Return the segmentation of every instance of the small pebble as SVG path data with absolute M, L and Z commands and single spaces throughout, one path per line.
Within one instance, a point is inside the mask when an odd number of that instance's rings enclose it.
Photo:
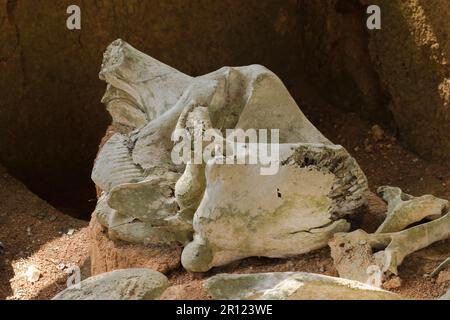
M 49 221 L 53 222 L 53 221 L 57 220 L 57 217 L 53 215 L 52 214 L 49 218 Z
M 377 142 L 383 140 L 384 138 L 384 131 L 379 125 L 375 125 L 371 128 L 370 132 L 372 136 L 373 140 Z
M 25 275 L 28 282 L 33 283 L 37 282 L 40 279 L 41 275 L 41 274 L 37 267 L 33 265 L 32 265 L 27 268 Z
M 383 284 L 383 287 L 386 289 L 395 289 L 401 287 L 402 283 L 402 281 L 400 277 L 395 277 L 387 281 Z
M 67 231 L 67 235 L 73 235 L 75 231 L 76 230 L 72 228 Z

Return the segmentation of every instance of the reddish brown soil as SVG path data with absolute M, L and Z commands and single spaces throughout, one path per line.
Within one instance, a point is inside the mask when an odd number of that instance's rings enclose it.
M 132 267 L 137 268 L 149 268 L 165 274 L 180 266 L 180 258 L 182 250 L 181 246 L 177 244 L 169 245 L 140 245 L 132 244 L 121 241 L 111 241 L 107 235 L 107 229 L 102 226 L 96 221 L 95 217 L 93 217 L 90 224 L 91 252 L 91 270 L 94 275 L 114 270 Z
M 57 211 L 31 193 L 20 183 L 9 176 L 4 169 L 0 169 L 0 240 L 4 245 L 6 251 L 0 255 L 0 298 L 15 299 L 48 299 L 58 291 L 64 289 L 67 275 L 58 268 L 59 264 L 84 266 L 83 279 L 89 275 L 89 266 L 88 255 L 89 245 L 87 223 L 73 219 Z M 343 145 L 355 156 L 368 177 L 372 191 L 381 185 L 395 185 L 414 195 L 431 194 L 450 199 L 450 171 L 447 167 L 418 158 L 400 145 L 392 132 L 386 131 L 382 140 L 376 142 L 370 130 L 373 124 L 369 124 L 352 114 L 347 114 L 327 106 L 327 112 L 320 112 L 304 106 L 307 115 L 318 128 L 335 142 Z M 173 286 L 162 298 L 206 299 L 207 295 L 202 288 L 202 280 L 217 273 L 248 273 L 282 271 L 298 271 L 318 273 L 337 276 L 328 248 L 314 252 L 290 259 L 249 258 L 224 267 L 215 269 L 205 274 L 189 274 L 180 267 L 178 262 L 162 256 L 149 258 L 154 265 L 164 265 L 162 269 L 169 277 Z M 401 287 L 389 289 L 411 298 L 423 298 L 427 299 L 439 297 L 449 288 L 450 282 L 446 276 L 449 269 L 438 280 L 424 278 L 423 274 L 431 272 L 441 262 L 450 255 L 450 241 L 443 241 L 413 254 L 407 258 L 399 269 Z M 378 197 L 372 196 L 369 199 L 369 208 L 352 220 L 353 228 L 361 228 L 371 233 L 384 218 L 385 205 Z M 40 280 L 34 284 L 28 283 L 22 276 L 26 265 L 34 264 L 43 272 Z M 117 262 L 96 271 L 100 272 L 121 267 L 133 267 L 140 259 L 133 257 L 116 259 L 112 256 Z M 72 237 L 66 234 L 70 227 L 78 230 Z M 50 216 L 57 216 L 56 220 L 50 222 Z M 27 232 L 27 227 L 31 227 L 31 237 Z M 108 248 L 108 244 L 103 243 L 102 248 Z M 113 245 L 110 254 L 116 250 Z M 107 254 L 102 259 L 109 259 Z
M 0 166 L 0 241 L 4 248 L 0 253 L 0 299 L 49 299 L 64 288 L 68 275 L 63 271 L 74 265 L 80 267 L 83 278 L 90 275 L 89 263 L 87 222 L 74 219 L 58 211 L 33 194 L 22 184 L 10 176 L 4 168 Z M 41 273 L 39 280 L 33 284 L 28 282 L 24 274 L 30 265 L 35 266 Z M 67 234 L 70 229 L 75 229 L 71 236 Z

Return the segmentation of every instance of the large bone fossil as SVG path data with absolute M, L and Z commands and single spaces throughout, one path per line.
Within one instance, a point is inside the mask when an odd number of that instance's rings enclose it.
M 350 233 L 336 233 L 330 242 L 331 252 L 336 267 L 341 277 L 373 284 L 380 285 L 387 274 L 398 274 L 398 268 L 409 254 L 424 248 L 438 241 L 450 238 L 450 224 L 449 201 L 437 198 L 430 195 L 416 197 L 403 193 L 399 188 L 389 187 L 379 187 L 378 192 L 388 204 L 388 210 L 386 219 L 376 232 L 372 234 L 368 234 L 361 229 Z M 420 222 L 426 218 L 432 221 L 406 228 Z M 380 277 L 376 281 L 374 277 Z
M 295 255 L 325 246 L 332 234 L 349 230 L 346 216 L 357 212 L 365 203 L 364 193 L 367 189 L 367 180 L 356 162 L 342 146 L 332 144 L 305 117 L 279 78 L 263 66 L 226 67 L 204 76 L 192 78 L 138 51 L 122 40 L 116 40 L 107 48 L 99 77 L 109 83 L 103 101 L 111 114 L 116 132 L 101 149 L 93 169 L 92 178 L 102 192 L 95 213 L 100 223 L 107 228 L 110 238 L 145 244 L 178 242 L 186 246 L 182 258 L 183 267 L 191 271 L 206 271 L 213 267 L 250 256 L 285 257 Z M 262 164 L 221 164 L 215 160 L 239 156 L 239 152 L 250 158 L 255 150 L 251 147 L 229 155 L 216 148 L 213 159 L 205 163 L 174 163 L 171 157 L 175 143 L 173 138 L 176 133 L 184 130 L 194 139 L 199 127 L 201 133 L 210 128 L 222 133 L 229 129 L 279 130 L 279 159 L 274 163 L 279 169 L 275 175 L 261 175 Z M 225 145 L 231 142 L 225 138 Z

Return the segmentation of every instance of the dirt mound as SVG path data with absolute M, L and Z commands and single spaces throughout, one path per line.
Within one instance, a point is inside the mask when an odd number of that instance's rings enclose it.
M 105 228 L 98 223 L 94 216 L 90 222 L 92 275 L 94 275 L 119 269 L 132 268 L 149 268 L 163 273 L 167 273 L 179 267 L 182 248 L 178 245 L 166 246 L 136 245 L 123 242 L 110 240 L 107 236 Z

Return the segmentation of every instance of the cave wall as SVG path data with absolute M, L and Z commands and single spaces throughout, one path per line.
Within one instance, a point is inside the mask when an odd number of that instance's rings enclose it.
M 369 49 L 376 70 L 380 77 L 382 86 L 390 93 L 391 101 L 388 106 L 394 118 L 401 139 L 410 148 L 426 159 L 432 159 L 450 164 L 450 31 L 450 1 L 444 0 L 364 0 L 364 4 L 378 4 L 382 11 L 382 30 L 370 32 Z
M 313 93 L 320 95 L 312 99 L 312 104 L 320 102 L 327 103 L 346 111 L 357 113 L 367 120 L 379 123 L 388 126 L 392 126 L 392 117 L 388 108 L 389 95 L 380 85 L 379 77 L 372 63 L 368 47 L 368 30 L 366 26 L 366 8 L 357 0 L 334 0 L 320 1 L 300 0 L 299 5 L 300 34 L 299 32 L 300 49 L 304 78 L 308 79 L 314 88 Z

